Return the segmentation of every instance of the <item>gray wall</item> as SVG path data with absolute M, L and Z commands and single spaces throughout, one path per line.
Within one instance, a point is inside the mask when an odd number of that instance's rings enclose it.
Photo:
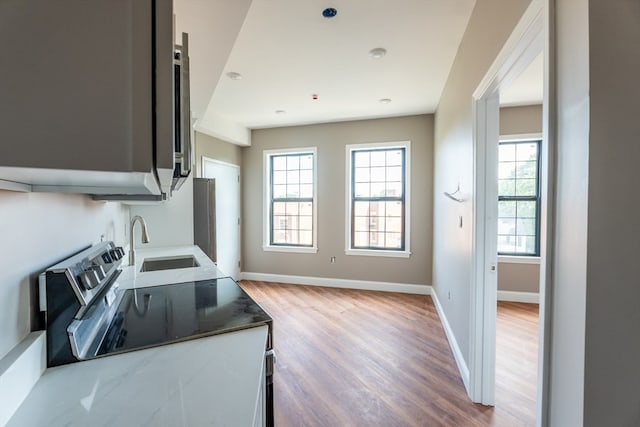
M 4 356 L 30 332 L 33 310 L 38 301 L 32 291 L 37 285 L 37 275 L 48 267 L 90 245 L 99 242 L 102 234 L 108 240 L 113 240 L 120 245 L 126 244 L 125 225 L 128 218 L 128 209 L 118 203 L 93 201 L 87 196 L 13 192 L 0 190 L 0 236 L 2 236 L 0 251 L 0 359 Z
M 469 362 L 469 317 L 472 256 L 472 187 L 473 183 L 472 94 L 483 77 L 529 3 L 529 0 L 478 0 L 475 6 L 445 86 L 435 118 L 434 173 L 434 208 L 433 285 L 465 360 Z M 453 191 L 459 184 L 468 201 L 464 203 L 456 203 L 442 196 L 443 191 Z M 463 228 L 458 227 L 458 217 L 463 217 Z
M 540 268 L 539 264 L 525 264 L 502 261 L 499 257 L 498 268 L 498 291 L 524 292 L 535 293 L 539 293 L 539 278 Z M 523 134 L 542 133 L 542 105 L 531 105 L 529 106 L 508 107 L 500 109 L 500 135 L 514 135 Z
M 196 177 L 202 177 L 202 156 L 232 164 L 241 165 L 242 161 L 242 147 L 223 141 L 219 139 L 199 132 L 195 132 L 195 149 Z
M 243 242 L 242 271 L 249 272 L 403 283 L 428 285 L 431 277 L 432 213 L 432 157 L 433 115 L 419 115 L 406 117 L 257 130 L 252 131 L 252 146 L 243 149 Z M 411 256 L 409 259 L 345 255 L 345 148 L 346 144 L 411 140 Z M 318 254 L 306 254 L 267 252 L 262 251 L 263 201 L 263 151 L 269 149 L 317 146 L 318 206 Z M 336 257 L 336 264 L 329 263 L 332 256 Z
M 640 225 L 637 214 L 640 209 L 640 169 L 638 165 L 640 157 L 640 86 L 638 82 L 640 71 L 640 1 L 612 0 L 606 2 L 589 0 L 589 92 L 588 185 L 587 210 L 582 209 L 582 218 L 586 215 L 588 236 L 586 248 L 586 322 L 584 384 L 584 418 L 586 427 L 607 425 L 640 426 L 640 339 L 638 335 L 640 328 Z M 579 207 L 584 208 L 584 200 Z

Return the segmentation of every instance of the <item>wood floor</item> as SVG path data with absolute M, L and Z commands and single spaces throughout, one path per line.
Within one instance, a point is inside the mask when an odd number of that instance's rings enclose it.
M 493 408 L 471 403 L 466 394 L 437 313 L 430 297 L 424 296 L 279 284 L 244 280 L 240 285 L 274 318 L 274 344 L 277 360 L 274 377 L 276 427 L 328 426 L 333 427 L 366 426 L 535 426 L 535 400 L 537 337 L 537 307 L 526 304 L 500 303 L 498 312 L 496 395 L 498 404 Z

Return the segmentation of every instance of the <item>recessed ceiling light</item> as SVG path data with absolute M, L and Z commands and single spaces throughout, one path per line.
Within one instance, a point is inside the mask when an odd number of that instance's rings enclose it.
M 282 115 L 286 113 L 286 111 L 284 110 L 277 110 L 276 109 L 275 114 L 280 115 Z
M 378 101 L 382 104 L 389 104 L 391 101 L 391 99 L 387 98 L 383 98 Z
M 369 55 L 373 58 L 375 59 L 379 59 L 385 56 L 387 52 L 386 49 L 379 47 L 380 48 L 375 48 L 369 51 Z
M 240 80 L 242 79 L 242 75 L 240 73 L 234 72 L 229 72 L 225 74 L 232 80 Z

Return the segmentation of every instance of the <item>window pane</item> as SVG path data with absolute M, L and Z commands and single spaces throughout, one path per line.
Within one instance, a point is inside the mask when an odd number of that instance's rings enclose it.
M 515 194 L 517 196 L 535 196 L 537 192 L 536 179 L 516 179 Z
M 396 166 L 387 168 L 386 177 L 387 181 L 393 181 L 400 182 L 403 180 L 402 167 L 394 167 Z
M 518 179 L 525 178 L 536 178 L 537 174 L 537 164 L 534 160 L 534 162 L 517 162 L 517 169 L 516 176 Z
M 370 196 L 373 197 L 384 197 L 385 195 L 385 183 L 383 182 L 381 183 L 373 183 L 370 185 L 371 189 L 371 193 Z
M 498 234 L 503 235 L 515 235 L 516 231 L 516 218 L 498 218 Z
M 367 216 L 356 216 L 354 219 L 354 231 L 358 232 L 362 231 L 363 232 L 369 231 L 369 217 Z
M 369 214 L 372 216 L 385 216 L 386 212 L 386 203 L 384 202 L 370 202 Z
M 498 181 L 499 188 L 498 193 L 501 196 L 515 196 L 516 192 L 516 180 L 514 179 L 502 180 L 502 179 Z
M 390 232 L 401 233 L 402 231 L 402 219 L 399 217 L 387 217 L 386 220 L 386 225 L 385 230 L 386 232 Z
M 386 196 L 389 197 L 402 197 L 402 182 L 388 182 L 386 188 Z
M 373 216 L 369 217 L 369 230 L 374 232 L 377 231 L 385 231 L 385 217 L 380 215 L 376 216 Z
M 402 214 L 402 203 L 400 202 L 386 202 L 386 215 L 389 216 L 401 216 Z
M 537 151 L 538 143 L 519 143 L 514 145 L 516 149 L 516 160 L 521 161 L 525 161 L 532 160 L 537 161 Z
M 359 183 L 364 182 L 369 182 L 370 178 L 370 168 L 356 168 L 355 171 L 355 177 L 354 175 L 355 182 Z
M 355 197 L 369 197 L 371 196 L 370 189 L 370 184 L 368 183 L 356 183 L 355 186 Z
M 290 184 L 296 184 L 300 182 L 300 174 L 299 170 L 291 170 L 287 171 L 287 183 Z
M 313 155 L 311 154 L 307 154 L 305 155 L 301 155 L 300 158 L 300 169 L 307 169 L 312 170 L 313 168 Z
M 517 234 L 522 235 L 535 236 L 536 228 L 536 224 L 534 219 L 523 219 L 519 218 L 517 222 Z
M 301 170 L 300 173 L 300 183 L 309 184 L 309 183 L 313 183 L 313 170 Z
M 311 184 L 304 184 L 300 185 L 300 197 L 303 198 L 312 198 L 313 196 L 313 185 Z
M 299 213 L 299 203 L 297 202 L 289 202 L 287 203 L 286 204 L 286 214 L 289 215 L 293 215 L 297 216 Z
M 286 182 L 286 172 L 284 171 L 274 171 L 273 176 L 273 184 L 285 184 Z
M 386 168 L 382 167 L 374 167 L 370 169 L 371 173 L 371 174 L 370 178 L 371 182 L 384 182 L 386 178 Z
M 274 171 L 279 170 L 286 170 L 287 161 L 285 156 L 274 156 L 273 158 L 272 156 L 273 164 L 273 169 Z
M 297 183 L 292 185 L 290 184 L 286 186 L 286 197 L 289 198 L 299 198 L 300 196 L 300 187 Z
M 279 215 L 274 215 L 273 220 L 273 226 L 274 230 L 282 230 L 286 229 L 286 217 Z
M 286 212 L 286 204 L 282 202 L 277 202 L 273 203 L 273 214 L 276 215 L 284 215 Z
M 299 232 L 299 240 L 298 244 L 308 246 L 312 246 L 313 240 L 313 235 L 312 231 L 309 231 L 303 230 Z
M 523 218 L 536 218 L 536 213 L 537 203 L 534 201 L 517 201 L 517 213 L 518 217 Z M 509 203 L 515 203 L 514 201 Z
M 354 203 L 354 214 L 357 216 L 368 216 L 369 214 L 369 203 L 368 201 L 362 202 L 358 201 Z
M 402 166 L 403 151 L 402 149 L 399 149 L 395 150 L 391 150 L 386 152 L 386 162 L 387 166 Z
M 386 160 L 386 153 L 383 151 L 373 151 L 370 153 L 371 157 L 371 165 L 372 167 L 377 166 L 385 166 Z
M 514 162 L 500 162 L 499 165 L 498 178 L 501 179 L 511 179 L 515 178 L 516 174 L 516 163 Z
M 356 168 L 363 167 L 369 167 L 370 165 L 370 153 L 368 152 L 355 152 L 354 155 L 354 165 Z
M 369 233 L 367 232 L 355 232 L 354 235 L 354 241 L 353 243 L 354 247 L 359 247 L 361 248 L 370 246 L 369 245 Z
M 515 253 L 515 240 L 513 236 L 509 236 L 499 235 L 497 244 L 499 253 Z
M 281 198 L 285 198 L 287 194 L 287 186 L 285 185 L 274 185 L 273 188 L 273 196 L 271 196 L 275 199 Z
M 386 233 L 386 247 L 388 248 L 401 249 L 402 247 L 402 234 L 400 233 Z
M 514 161 L 516 160 L 516 156 L 515 145 L 513 144 L 500 144 L 499 147 L 499 161 L 502 162 Z
M 300 215 L 311 216 L 313 215 L 313 203 L 309 202 L 304 202 L 299 204 L 299 213 Z
M 312 230 L 313 228 L 313 224 L 312 217 L 310 216 L 300 216 L 299 219 L 299 229 L 302 230 Z
M 498 206 L 498 216 L 501 217 L 515 217 L 516 215 L 516 202 L 514 201 L 499 201 Z
M 287 169 L 290 170 L 295 169 L 299 169 L 300 167 L 300 157 L 297 155 L 290 155 L 292 156 L 287 156 Z

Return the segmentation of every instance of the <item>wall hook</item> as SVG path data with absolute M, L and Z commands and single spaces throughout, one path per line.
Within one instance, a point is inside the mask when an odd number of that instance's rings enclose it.
M 458 196 L 456 196 L 459 192 L 460 194 L 460 185 L 458 182 L 457 188 L 454 192 L 450 193 L 445 191 L 443 194 L 447 197 L 455 201 L 460 203 L 464 201 L 465 200 Z

